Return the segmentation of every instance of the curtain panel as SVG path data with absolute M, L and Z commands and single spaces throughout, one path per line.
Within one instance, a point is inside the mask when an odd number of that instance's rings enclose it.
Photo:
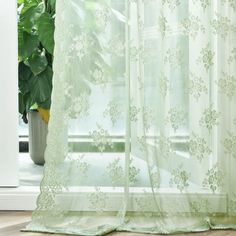
M 215 229 L 236 228 L 236 58 L 236 2 L 232 0 L 57 0 L 56 19 L 54 71 L 51 115 L 45 156 L 46 162 L 36 209 L 33 214 L 31 223 L 27 226 L 26 231 L 31 231 L 85 235 L 102 235 L 115 230 L 163 234 L 200 231 Z

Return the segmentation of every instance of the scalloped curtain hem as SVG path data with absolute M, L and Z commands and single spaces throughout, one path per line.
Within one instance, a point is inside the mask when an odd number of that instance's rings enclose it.
M 150 234 L 166 234 L 164 235 L 172 234 L 189 233 L 202 232 L 210 230 L 225 230 L 227 229 L 236 230 L 236 218 L 235 220 L 235 224 L 230 223 L 220 224 L 215 224 L 214 221 L 209 219 L 210 218 L 206 218 L 201 222 L 197 223 L 191 226 L 168 229 L 164 226 L 156 227 L 135 227 L 131 225 L 127 224 L 123 224 L 118 226 L 107 225 L 103 225 L 96 228 L 90 231 L 88 230 L 75 229 L 55 228 L 51 228 L 38 225 L 31 223 L 24 229 L 20 230 L 23 232 L 36 232 L 45 233 L 62 234 L 75 235 L 94 236 L 98 236 L 107 234 L 115 231 L 120 232 L 130 232 Z

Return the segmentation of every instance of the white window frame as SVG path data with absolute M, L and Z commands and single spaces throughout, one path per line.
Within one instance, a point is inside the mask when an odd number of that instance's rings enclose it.
M 18 66 L 17 55 L 17 5 L 15 0 L 5 1 L 0 0 L 0 30 L 1 34 L 0 41 L 0 49 L 1 53 L 0 62 L 0 68 L 1 74 L 0 78 L 1 84 L 1 92 L 0 105 L 1 109 L 0 124 L 0 187 L 15 187 L 19 185 L 18 176 L 18 167 L 17 163 L 18 149 L 18 93 L 17 71 Z

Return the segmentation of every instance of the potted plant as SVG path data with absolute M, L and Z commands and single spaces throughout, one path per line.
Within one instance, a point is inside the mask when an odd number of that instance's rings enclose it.
M 51 101 L 52 83 L 53 69 L 52 71 L 54 41 L 54 37 L 55 0 L 18 0 L 18 10 L 19 14 L 18 23 L 18 52 L 19 74 L 19 111 L 22 115 L 22 118 L 25 123 L 29 123 L 29 145 L 30 155 L 35 164 L 44 165 L 44 152 L 46 147 L 47 125 L 49 118 Z

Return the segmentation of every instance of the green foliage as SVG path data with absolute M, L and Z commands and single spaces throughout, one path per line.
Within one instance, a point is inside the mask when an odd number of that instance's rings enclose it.
M 41 15 L 41 16 L 38 20 L 38 32 L 40 41 L 47 51 L 51 54 L 53 53 L 54 45 L 53 34 L 54 36 L 54 21 L 49 13 L 46 12 Z
M 19 19 L 18 24 L 18 51 L 19 73 L 19 112 L 25 115 L 34 104 L 37 104 L 37 106 L 45 109 L 49 109 L 51 104 L 52 78 L 53 74 L 52 68 L 54 44 L 54 37 L 55 0 L 18 0 Z M 24 121 L 28 121 L 25 118 Z

